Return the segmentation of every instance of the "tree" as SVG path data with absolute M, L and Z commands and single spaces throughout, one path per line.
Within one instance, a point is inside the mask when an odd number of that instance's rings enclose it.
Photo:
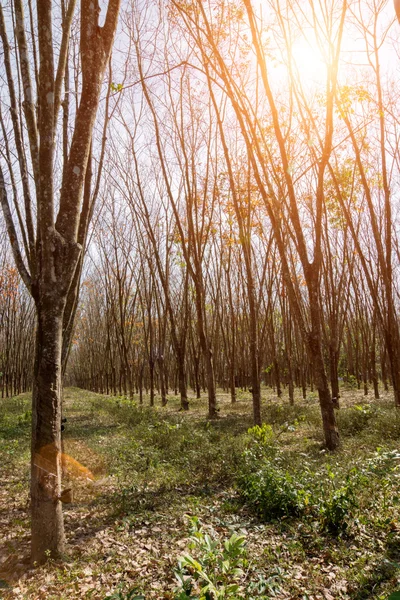
M 35 303 L 37 325 L 32 406 L 31 506 L 32 528 L 32 560 L 43 563 L 47 556 L 60 556 L 64 549 L 64 531 L 61 502 L 61 403 L 63 322 L 69 321 L 67 312 L 73 310 L 67 301 L 72 286 L 79 286 L 79 279 L 76 275 L 82 255 L 82 242 L 91 216 L 90 194 L 83 192 L 90 184 L 91 170 L 89 166 L 93 131 L 105 69 L 108 63 L 118 19 L 120 0 L 109 0 L 103 27 L 99 26 L 101 9 L 97 0 L 80 0 L 80 50 L 81 72 L 79 78 L 80 92 L 71 139 L 65 141 L 61 182 L 57 176 L 56 142 L 63 85 L 65 79 L 71 26 L 75 9 L 75 0 L 71 0 L 62 12 L 62 26 L 61 41 L 53 37 L 53 3 L 48 0 L 36 0 L 38 48 L 35 37 L 28 45 L 22 0 L 14 0 L 12 16 L 7 17 L 0 6 L 0 32 L 12 127 L 12 138 L 2 140 L 6 147 L 12 146 L 18 157 L 18 169 L 7 164 L 13 196 L 14 212 L 9 201 L 5 175 L 0 167 L 0 189 L 1 203 L 16 266 Z M 21 77 L 22 97 L 18 96 L 15 84 L 18 70 Z M 15 38 L 10 45 L 8 34 L 15 18 Z M 29 156 L 25 151 L 23 142 L 27 131 Z M 18 170 L 22 185 L 16 184 Z M 33 191 L 29 179 L 30 173 L 34 182 Z M 19 206 L 22 195 L 23 209 Z

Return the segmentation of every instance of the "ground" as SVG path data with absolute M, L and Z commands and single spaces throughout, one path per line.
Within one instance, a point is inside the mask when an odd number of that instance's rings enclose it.
M 238 575 L 239 592 L 226 598 L 280 598 L 306 600 L 367 599 L 384 600 L 400 587 L 400 527 L 398 518 L 400 417 L 389 392 L 377 401 L 357 390 L 343 390 L 339 417 L 342 441 L 341 450 L 333 455 L 323 450 L 320 417 L 315 392 L 306 399 L 296 398 L 295 406 L 290 408 L 285 397 L 278 400 L 271 390 L 263 390 L 263 419 L 272 426 L 263 432 L 248 434 L 251 423 L 250 393 L 239 391 L 237 404 L 231 405 L 228 394 L 219 393 L 220 418 L 212 422 L 206 420 L 207 399 L 192 399 L 189 413 L 179 412 L 179 399 L 171 395 L 167 407 L 143 408 L 126 399 L 107 397 L 72 388 L 65 390 L 66 428 L 64 434 L 65 488 L 73 490 L 72 502 L 63 504 L 68 551 L 63 562 L 51 562 L 39 568 L 29 564 L 29 446 L 30 424 L 29 394 L 0 401 L 0 598 L 59 599 L 88 598 L 101 600 L 118 590 L 122 599 L 134 587 L 148 600 L 178 598 L 176 571 L 179 557 L 188 552 L 201 562 L 205 549 L 191 547 L 189 530 L 197 516 L 203 531 L 215 543 L 214 558 L 233 531 L 244 536 L 246 558 L 242 575 Z M 296 488 L 301 484 L 303 503 L 301 511 L 270 520 L 257 503 L 247 502 L 242 485 L 237 481 L 246 454 L 267 434 L 268 453 L 273 445 L 279 485 Z

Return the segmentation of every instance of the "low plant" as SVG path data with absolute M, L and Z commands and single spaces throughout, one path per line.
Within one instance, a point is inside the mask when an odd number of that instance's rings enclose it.
M 271 457 L 275 456 L 277 452 L 276 439 L 272 426 L 264 423 L 260 426 L 257 425 L 248 429 L 247 433 L 248 437 L 247 449 L 250 450 L 260 458 L 267 456 Z
M 191 529 L 190 548 L 195 552 L 196 558 L 190 554 L 180 557 L 175 575 L 178 583 L 175 600 L 223 600 L 245 598 L 244 589 L 240 582 L 244 575 L 244 568 L 248 565 L 245 546 L 245 536 L 234 533 L 226 540 L 222 542 L 215 536 L 206 533 L 197 517 L 192 517 L 190 521 Z
M 237 483 L 240 495 L 244 502 L 252 508 L 260 518 L 267 521 L 300 514 L 304 502 L 305 496 L 303 488 L 285 468 L 281 451 L 277 445 L 276 438 L 271 426 L 265 424 L 261 427 L 257 426 L 248 430 L 249 440 L 248 446 L 242 456 L 242 462 L 239 474 L 237 478 Z
M 104 600 L 145 600 L 145 596 L 139 592 L 138 588 L 133 588 L 129 590 L 125 590 L 125 589 L 121 587 L 111 595 L 105 597 Z
M 310 516 L 319 522 L 321 530 L 336 535 L 346 532 L 355 516 L 358 507 L 357 492 L 366 480 L 365 476 L 356 469 L 350 470 L 345 477 L 337 475 L 329 465 L 322 471 L 315 471 L 305 462 L 300 469 L 298 464 L 294 475 L 287 467 L 287 461 L 277 445 L 268 426 L 249 429 L 250 442 L 245 452 L 237 482 L 241 498 L 263 521 L 270 521 L 290 517 Z
M 322 528 L 330 533 L 335 534 L 345 532 L 348 528 L 351 520 L 354 515 L 354 511 L 358 506 L 355 491 L 355 487 L 354 482 L 350 476 L 348 476 L 344 485 L 334 489 L 322 499 L 319 505 L 319 512 Z
M 338 426 L 342 435 L 347 436 L 355 436 L 368 427 L 371 421 L 377 417 L 379 413 L 379 408 L 374 405 L 368 404 L 360 404 L 344 410 L 339 411 L 338 416 Z
M 294 480 L 293 476 L 283 469 L 273 460 L 266 459 L 257 469 L 254 469 L 254 463 L 251 459 L 238 478 L 238 485 L 240 494 L 242 498 L 256 513 L 263 520 L 268 521 L 284 517 L 299 515 L 302 509 L 306 495 L 301 486 Z

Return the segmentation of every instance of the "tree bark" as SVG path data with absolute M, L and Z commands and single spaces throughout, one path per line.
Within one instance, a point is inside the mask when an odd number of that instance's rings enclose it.
M 64 551 L 64 533 L 62 507 L 59 497 L 61 493 L 61 470 L 62 466 L 61 443 L 61 393 L 62 371 L 61 366 L 63 311 L 60 301 L 37 303 L 37 332 L 34 375 L 32 422 L 31 489 L 32 545 L 32 561 L 42 562 L 46 557 L 59 558 Z
M 323 358 L 322 337 L 320 317 L 320 310 L 318 302 L 318 294 L 317 287 L 316 284 L 310 294 L 310 303 L 311 331 L 308 337 L 310 357 L 312 364 L 315 383 L 318 391 L 319 400 L 323 424 L 323 428 L 326 447 L 330 450 L 334 450 L 338 448 L 339 444 L 339 435 L 334 408 Z

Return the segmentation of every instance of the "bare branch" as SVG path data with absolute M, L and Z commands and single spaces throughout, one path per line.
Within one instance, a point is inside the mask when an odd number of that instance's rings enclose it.
M 0 201 L 2 208 L 5 221 L 13 255 L 18 271 L 28 290 L 31 291 L 32 280 L 23 260 L 20 249 L 17 235 L 14 224 L 9 205 L 3 173 L 0 164 Z
M 38 180 L 39 167 L 38 162 L 38 135 L 35 111 L 35 105 L 32 82 L 30 72 L 30 66 L 28 50 L 25 29 L 23 7 L 21 0 L 14 0 L 16 21 L 16 34 L 20 56 L 20 64 L 24 97 L 23 107 L 25 116 L 29 139 L 32 164 L 36 182 Z
M 60 104 L 62 83 L 64 76 L 67 62 L 69 41 L 72 21 L 73 16 L 76 4 L 76 0 L 70 0 L 63 23 L 63 30 L 60 53 L 55 83 L 54 104 L 54 118 L 56 123 Z

